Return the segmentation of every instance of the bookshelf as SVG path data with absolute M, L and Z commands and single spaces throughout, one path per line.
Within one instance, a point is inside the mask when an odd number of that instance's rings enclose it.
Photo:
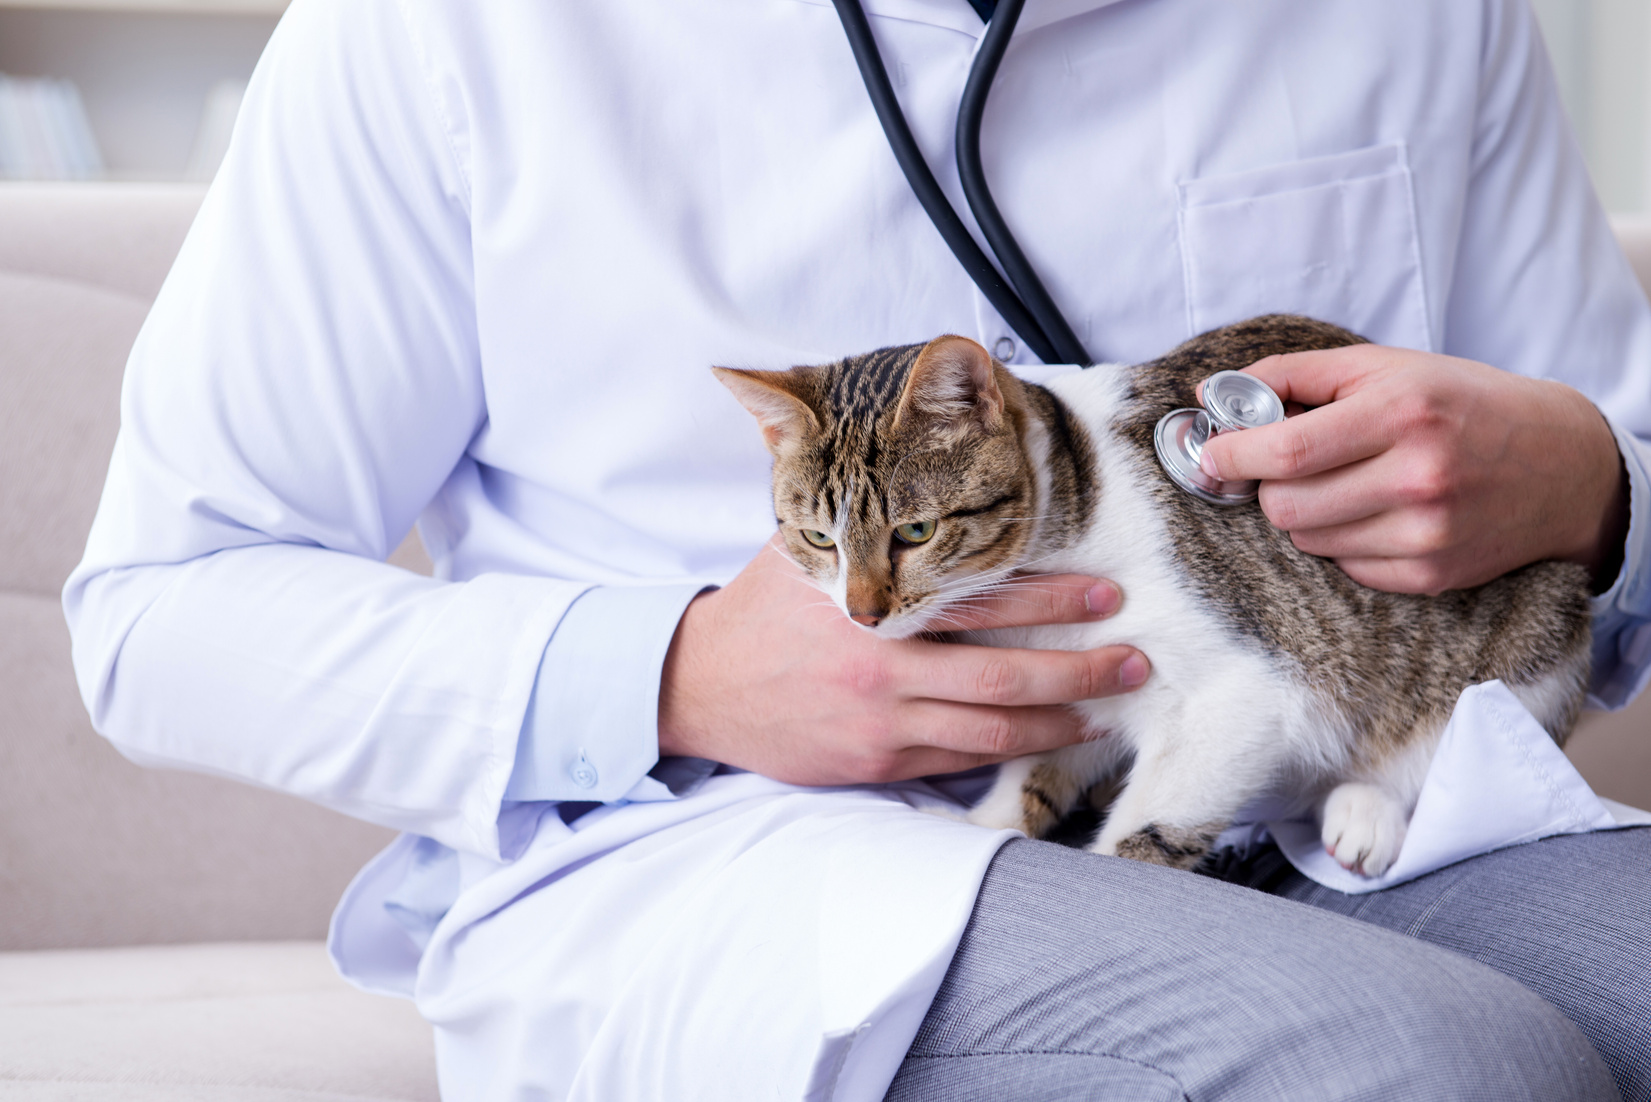
M 221 103 L 224 88 L 247 80 L 288 0 L 0 0 L 0 72 L 15 77 L 51 77 L 72 80 L 78 88 L 110 179 L 120 180 L 176 180 L 186 178 L 203 118 L 216 89 Z
M 280 15 L 287 6 L 287 0 L 0 0 L 0 8 L 166 14 L 247 14 Z

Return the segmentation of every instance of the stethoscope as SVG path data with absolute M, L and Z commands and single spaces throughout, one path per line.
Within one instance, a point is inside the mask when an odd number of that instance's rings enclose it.
M 875 111 L 895 157 L 923 209 L 974 283 L 1004 320 L 1044 363 L 1091 366 L 1095 363 L 1043 285 L 1000 214 L 988 188 L 980 152 L 980 130 L 988 95 L 1021 13 L 1025 0 L 968 0 L 987 25 L 959 102 L 955 138 L 957 168 L 965 197 L 1002 271 L 985 255 L 944 194 L 917 145 L 895 95 L 860 0 L 833 0 Z M 1215 435 L 1283 420 L 1285 412 L 1277 395 L 1263 382 L 1238 372 L 1220 372 L 1205 382 L 1202 409 L 1185 408 L 1170 412 L 1156 425 L 1155 442 L 1159 458 L 1169 476 L 1188 493 L 1213 504 L 1236 505 L 1256 499 L 1255 482 L 1220 482 L 1202 473 L 1199 462 L 1204 444 Z

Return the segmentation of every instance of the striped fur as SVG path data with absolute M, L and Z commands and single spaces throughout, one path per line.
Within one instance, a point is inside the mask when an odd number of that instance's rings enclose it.
M 1107 622 L 982 632 L 980 641 L 1011 646 L 1081 649 L 1129 642 L 1153 659 L 1154 675 L 1139 691 L 1078 706 L 1096 737 L 1077 747 L 1009 762 L 970 819 L 1044 836 L 1086 797 L 1109 808 L 1092 850 L 1185 868 L 1196 865 L 1234 814 L 1259 794 L 1285 794 L 1320 812 L 1327 845 L 1343 864 L 1377 876 L 1395 859 L 1433 748 L 1463 687 L 1501 678 L 1561 743 L 1577 719 L 1588 669 L 1589 618 L 1586 571 L 1570 564 L 1538 563 L 1472 590 L 1427 597 L 1377 592 L 1355 584 L 1330 562 L 1302 553 L 1253 506 L 1226 508 L 1205 504 L 1175 488 L 1156 463 L 1151 430 L 1164 412 L 1194 403 L 1194 386 L 1217 370 L 1242 368 L 1268 355 L 1357 343 L 1359 337 L 1309 319 L 1274 315 L 1214 331 L 1138 368 L 1101 367 L 1036 387 L 1017 380 L 975 343 L 956 336 L 787 372 L 718 372 L 759 421 L 773 452 L 775 512 L 792 554 L 849 616 L 891 638 L 918 632 L 943 609 L 1018 571 L 1073 572 L 1112 578 L 1126 593 L 1125 606 Z M 929 543 L 903 545 L 896 526 L 932 518 L 940 523 Z M 822 551 L 800 533 L 827 533 L 837 545 Z
M 890 638 L 919 633 L 940 610 L 1018 569 L 1039 549 L 1066 545 L 1087 524 L 1094 492 L 1087 438 L 1046 390 L 1024 384 L 965 337 L 944 337 L 930 343 L 886 349 L 822 366 L 775 372 L 715 368 L 719 377 L 757 417 L 775 458 L 773 493 L 777 521 L 793 559 L 852 617 Z M 899 525 L 935 520 L 934 536 L 917 545 L 898 538 Z M 821 549 L 803 535 L 808 531 L 826 534 L 835 546 Z

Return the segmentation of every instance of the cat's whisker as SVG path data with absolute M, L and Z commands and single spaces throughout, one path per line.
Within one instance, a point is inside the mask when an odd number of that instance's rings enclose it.
M 1353 335 L 1301 318 L 1269 318 L 1210 333 L 1127 376 L 1091 371 L 1033 387 L 1002 371 L 980 345 L 954 337 L 790 371 L 742 373 L 734 389 L 770 435 L 809 445 L 777 450 L 772 500 L 783 525 L 800 527 L 815 547 L 837 546 L 838 564 L 776 544 L 789 569 L 826 579 L 818 596 L 798 595 L 799 624 L 852 608 L 887 637 L 958 632 L 965 625 L 1038 620 L 1057 578 L 1114 571 L 1135 594 L 1127 638 L 1159 662 L 1145 694 L 1083 703 L 1085 726 L 1108 734 L 1104 747 L 1007 766 L 970 821 L 1044 835 L 1099 780 L 1112 810 L 1090 849 L 1186 868 L 1195 865 L 1260 778 L 1290 778 L 1303 799 L 1322 799 L 1322 832 L 1335 856 L 1348 828 L 1364 832 L 1359 870 L 1379 827 L 1391 862 L 1408 814 L 1400 790 L 1413 802 L 1433 745 L 1465 681 L 1495 670 L 1517 674 L 1524 701 L 1559 740 L 1570 727 L 1587 678 L 1588 636 L 1579 569 L 1540 563 L 1513 580 L 1437 603 L 1353 589 L 1333 563 L 1302 557 L 1282 534 L 1248 516 L 1162 492 L 1153 426 L 1218 364 L 1355 342 Z M 1032 644 L 1087 646 L 1119 638 L 1118 625 L 1029 634 Z M 1524 637 L 1542 642 L 1514 661 L 1510 628 L 1480 629 L 1480 620 L 1506 625 L 1517 613 Z M 1381 779 L 1382 789 L 1349 774 L 1353 766 Z

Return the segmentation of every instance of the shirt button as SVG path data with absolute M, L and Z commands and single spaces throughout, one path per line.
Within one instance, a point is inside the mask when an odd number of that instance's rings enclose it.
M 998 360 L 1006 362 L 1011 361 L 1018 351 L 1016 342 L 1008 336 L 999 338 L 993 345 L 993 354 Z
M 587 758 L 582 748 L 577 758 L 569 771 L 571 779 L 580 789 L 590 789 L 596 786 L 598 779 L 597 771 Z

